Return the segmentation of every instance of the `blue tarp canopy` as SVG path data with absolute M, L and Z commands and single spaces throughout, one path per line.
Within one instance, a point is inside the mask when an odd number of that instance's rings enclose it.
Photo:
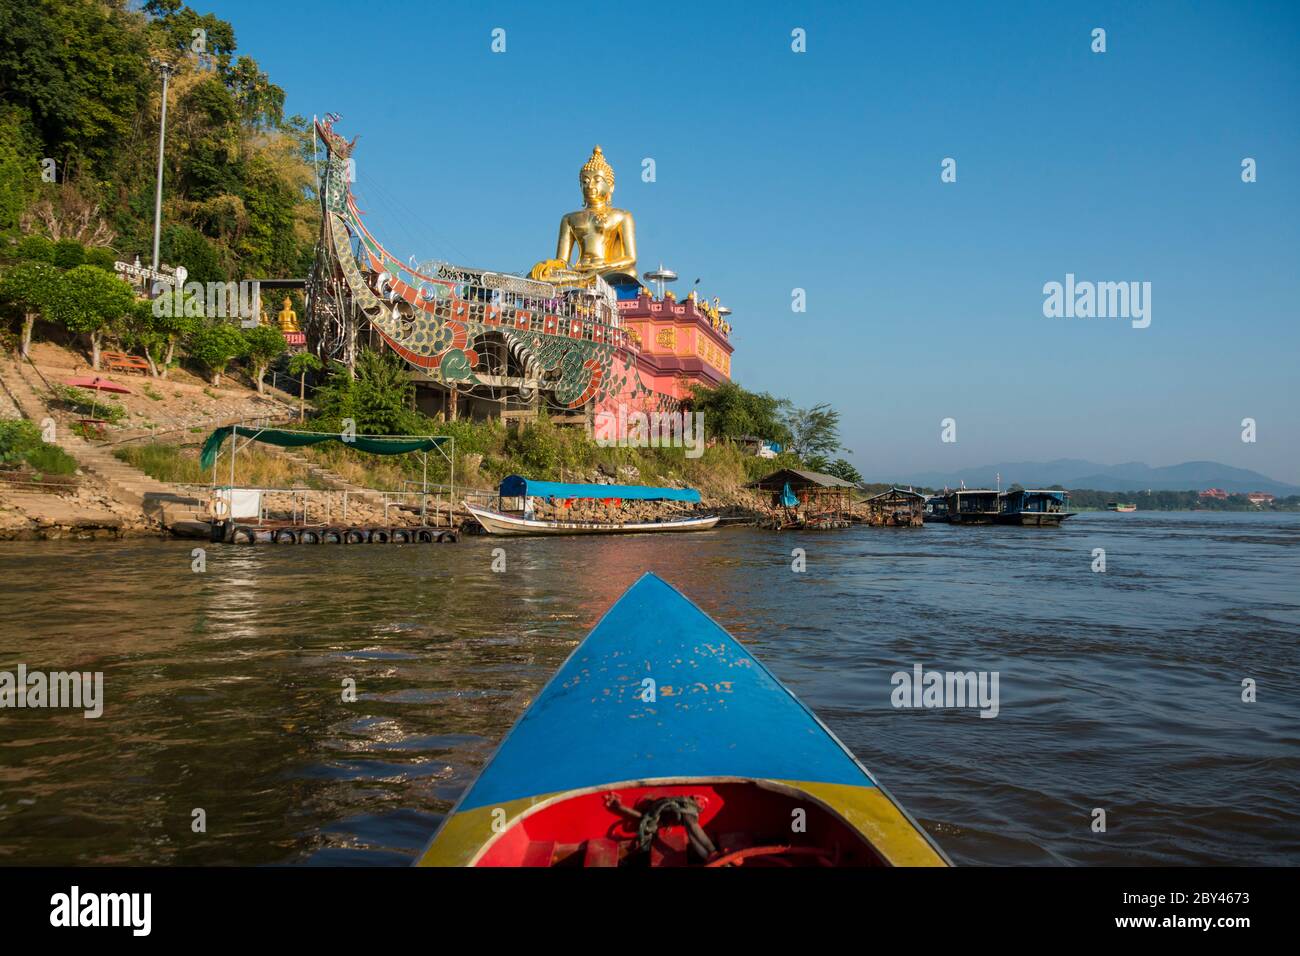
M 701 499 L 699 491 L 694 489 L 680 489 L 631 485 L 568 483 L 532 480 L 516 475 L 510 475 L 500 483 L 499 494 L 503 497 L 524 497 L 529 496 L 547 499 L 600 499 L 615 498 L 627 500 L 662 500 L 698 503 Z
M 786 482 L 783 489 L 781 500 L 782 505 L 786 507 L 795 507 L 800 503 L 797 497 L 792 491 L 788 482 Z

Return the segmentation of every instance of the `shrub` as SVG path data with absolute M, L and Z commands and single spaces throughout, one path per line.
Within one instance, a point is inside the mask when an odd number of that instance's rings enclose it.
M 111 249 L 96 247 L 87 250 L 85 256 L 85 264 L 90 265 L 116 275 L 114 266 L 116 259 L 115 253 Z
M 77 466 L 76 461 L 58 446 L 46 443 L 42 440 L 40 431 L 34 423 L 26 420 L 0 421 L 0 466 L 16 466 L 26 463 L 35 470 L 45 474 L 68 475 L 75 473 Z
M 363 434 L 430 434 L 433 430 L 432 421 L 412 408 L 414 386 L 409 377 L 405 363 L 393 353 L 364 350 L 358 356 L 354 379 L 339 362 L 332 366 L 327 380 L 316 392 L 314 399 L 319 414 L 321 430 L 336 430 L 347 417 L 354 421 L 357 432 Z
M 61 239 L 53 245 L 53 264 L 62 269 L 72 269 L 86 263 L 86 251 L 80 243 L 72 239 Z
M 46 237 L 38 235 L 26 235 L 18 243 L 16 249 L 17 258 L 30 261 L 38 261 L 52 264 L 54 260 L 54 243 Z

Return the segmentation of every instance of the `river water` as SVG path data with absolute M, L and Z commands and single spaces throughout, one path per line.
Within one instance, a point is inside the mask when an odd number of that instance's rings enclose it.
M 1057 530 L 933 526 L 791 535 L 742 528 L 656 538 L 466 539 L 454 546 L 209 546 L 203 573 L 192 570 L 191 542 L 0 543 L 0 668 L 103 671 L 105 704 L 99 720 L 69 711 L 0 709 L 0 864 L 405 864 L 414 857 L 522 710 L 602 613 L 643 571 L 654 570 L 694 599 L 802 697 L 960 864 L 1294 864 L 1300 847 L 1300 514 L 1081 514 Z M 891 674 L 924 670 L 998 672 L 999 712 L 992 720 L 971 709 L 895 709 Z M 794 548 L 806 551 L 806 572 L 792 571 Z M 506 571 L 493 572 L 493 548 L 505 549 Z M 1241 700 L 1245 678 L 1257 685 L 1257 701 Z M 1094 809 L 1105 810 L 1106 832 L 1093 832 Z M 342 700 L 346 679 L 356 681 L 356 703 Z M 1094 572 L 1096 548 L 1105 549 L 1106 572 Z M 207 832 L 194 833 L 195 810 L 202 810 Z

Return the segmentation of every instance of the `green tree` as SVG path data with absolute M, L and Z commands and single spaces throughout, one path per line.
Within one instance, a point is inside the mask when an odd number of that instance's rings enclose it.
M 134 314 L 136 300 L 132 288 L 124 282 L 94 266 L 81 265 L 67 272 L 59 286 L 59 296 L 52 309 L 53 315 L 73 333 L 88 335 L 91 346 L 92 367 L 98 371 L 103 337 L 116 325 Z
M 16 229 L 22 213 L 39 188 L 40 181 L 35 144 L 24 122 L 25 114 L 20 110 L 0 109 L 0 233 Z
M 825 473 L 855 484 L 861 484 L 863 480 L 861 475 L 855 467 L 845 459 L 839 457 L 825 468 Z
M 53 309 L 60 296 L 61 273 L 50 264 L 39 261 L 26 261 L 21 263 L 0 277 L 0 307 L 19 316 L 22 324 L 19 354 L 24 358 L 29 357 L 33 327 L 38 318 L 51 318 Z
M 254 155 L 248 162 L 244 186 L 244 201 L 249 213 L 249 227 L 238 247 L 245 274 L 272 276 L 289 274 L 296 264 L 298 247 L 294 229 L 296 198 L 292 188 L 280 175 L 270 160 L 262 155 Z
M 286 350 L 286 342 L 283 334 L 278 327 L 270 325 L 258 325 L 244 331 L 245 346 L 243 354 L 248 358 L 252 367 L 255 384 L 259 395 L 265 394 L 263 379 L 269 365 Z
M 188 90 L 178 103 L 177 129 L 184 131 L 184 139 L 179 139 L 177 148 L 181 156 L 179 184 L 189 198 L 201 201 L 224 195 L 240 194 L 243 190 L 244 163 L 240 148 L 239 108 L 231 91 L 215 76 L 202 80 Z
M 279 126 L 283 121 L 284 90 L 272 83 L 266 73 L 262 72 L 255 60 L 247 56 L 239 56 L 230 72 L 230 84 L 244 121 L 256 128 Z
M 691 396 L 684 403 L 688 409 L 702 416 L 706 432 L 709 436 L 734 440 L 752 436 L 784 444 L 788 443 L 790 436 L 789 430 L 782 418 L 782 413 L 788 406 L 788 402 L 765 393 L 751 392 L 732 382 L 724 382 L 713 389 L 698 384 L 693 387 Z
M 218 320 L 203 326 L 190 335 L 187 345 L 187 353 L 205 368 L 209 375 L 210 383 L 214 386 L 220 385 L 222 375 L 231 361 L 241 356 L 246 346 L 246 340 L 237 326 L 225 321 Z
M 222 264 L 221 257 L 214 243 L 197 230 L 184 224 L 174 224 L 163 230 L 160 243 L 160 255 L 165 262 L 174 265 L 183 265 L 187 271 L 189 281 L 204 283 L 211 282 L 225 282 L 229 280 L 229 274 Z
M 390 351 L 381 352 L 365 349 L 358 355 L 354 377 L 350 376 L 346 367 L 338 363 L 334 364 L 325 383 L 314 395 L 319 416 L 336 426 L 345 418 L 353 419 L 358 434 L 418 434 L 427 430 L 425 418 L 412 409 L 414 389 L 404 362 Z
M 801 459 L 807 460 L 809 456 L 826 456 L 840 449 L 839 428 L 839 412 L 826 404 L 820 404 L 808 409 L 792 409 L 785 419 L 791 435 L 789 449 Z
M 151 17 L 150 30 L 161 44 L 168 47 L 176 54 L 189 54 L 195 30 L 201 28 L 204 32 L 207 52 L 223 75 L 227 75 L 236 43 L 233 25 L 211 14 L 200 14 L 179 0 L 146 0 L 143 9 Z
M 148 60 L 149 50 L 141 19 L 124 9 L 124 4 L 99 0 L 31 0 L 0 4 L 0 87 L 6 102 L 26 112 L 47 156 L 57 159 L 60 182 L 72 179 L 79 160 L 84 158 L 92 169 L 109 170 L 130 134 L 152 86 Z
M 205 323 L 204 301 L 198 297 L 186 294 L 182 289 L 160 295 L 148 305 L 151 313 L 146 320 L 152 340 L 157 342 L 160 353 L 150 356 L 158 364 L 159 376 L 165 379 L 174 362 L 177 343 L 186 336 L 196 333 Z
M 323 367 L 321 360 L 313 353 L 306 351 L 302 351 L 293 355 L 288 364 L 288 369 L 291 375 L 298 375 L 300 379 L 300 408 L 299 423 L 303 422 L 305 417 L 305 379 L 307 374 L 321 371 Z

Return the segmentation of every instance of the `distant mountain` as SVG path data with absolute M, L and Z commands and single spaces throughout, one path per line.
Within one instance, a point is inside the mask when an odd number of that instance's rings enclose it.
M 1211 487 L 1221 488 L 1233 493 L 1266 492 L 1281 496 L 1300 494 L 1300 487 L 1275 480 L 1257 472 L 1210 461 L 1192 461 L 1176 465 L 1153 467 L 1141 462 L 1106 465 L 1084 460 L 1059 459 L 1048 462 L 1007 462 L 950 471 L 931 471 L 902 476 L 902 481 L 928 487 L 958 487 L 963 480 L 968 488 L 993 487 L 1000 472 L 1003 487 L 1015 482 L 1027 487 L 1045 487 L 1058 484 L 1067 488 L 1122 492 L 1147 490 L 1204 490 Z M 899 482 L 898 476 L 887 476 L 881 480 Z

